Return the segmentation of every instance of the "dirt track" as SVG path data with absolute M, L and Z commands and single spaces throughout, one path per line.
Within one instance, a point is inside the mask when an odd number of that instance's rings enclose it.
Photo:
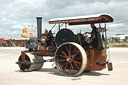
M 105 69 L 101 71 L 94 71 L 87 73 L 83 73 L 78 77 L 67 77 L 61 76 L 57 70 L 53 68 L 52 67 L 53 62 L 51 62 L 45 63 L 42 69 L 38 71 L 28 72 L 21 72 L 18 67 L 15 63 L 17 60 L 20 54 L 21 50 L 24 50 L 24 48 L 5 48 L 1 47 L 0 50 L 0 85 L 128 85 L 128 48 L 110 48 L 110 54 L 112 63 L 113 61 L 113 66 L 114 70 L 110 72 L 111 71 L 107 71 L 107 69 Z

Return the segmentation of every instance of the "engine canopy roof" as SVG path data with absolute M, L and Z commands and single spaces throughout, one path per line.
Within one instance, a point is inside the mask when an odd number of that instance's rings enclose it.
M 49 24 L 55 24 L 64 23 L 68 23 L 70 25 L 78 25 L 85 24 L 98 23 L 103 23 L 114 22 L 114 19 L 108 14 L 95 14 L 97 15 L 93 15 L 81 16 L 74 17 L 60 18 L 50 19 L 49 22 Z

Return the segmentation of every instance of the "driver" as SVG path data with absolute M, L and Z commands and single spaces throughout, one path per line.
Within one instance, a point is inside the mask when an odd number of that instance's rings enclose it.
M 97 43 L 97 39 L 96 36 L 97 38 L 96 34 L 98 33 L 98 27 L 97 29 L 94 23 L 91 23 L 90 25 L 92 29 L 92 31 L 90 32 L 85 32 L 86 35 L 86 33 L 91 34 L 91 37 L 85 39 L 84 41 L 89 42 L 95 49 L 96 47 L 96 46 L 98 42 Z

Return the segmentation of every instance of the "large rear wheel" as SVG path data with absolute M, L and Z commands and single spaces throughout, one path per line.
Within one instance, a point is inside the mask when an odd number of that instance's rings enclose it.
M 82 73 L 85 69 L 87 62 L 87 57 L 85 51 L 82 46 L 76 43 L 72 42 L 68 42 L 64 43 L 58 47 L 58 48 L 55 55 L 55 60 L 56 66 L 58 70 L 60 73 L 61 74 L 67 76 L 77 76 Z

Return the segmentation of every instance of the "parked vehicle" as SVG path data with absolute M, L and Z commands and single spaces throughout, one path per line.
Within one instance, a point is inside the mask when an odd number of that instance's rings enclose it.
M 42 19 L 41 17 L 37 17 L 37 24 L 38 34 L 38 38 L 36 41 L 31 39 L 32 40 L 27 41 L 26 46 L 27 49 L 28 47 L 28 50 L 22 51 L 17 63 L 18 64 L 20 69 L 25 72 L 41 69 L 44 63 L 44 62 L 53 61 L 54 59 L 57 70 L 61 73 L 59 74 L 61 74 L 65 76 L 77 76 L 81 74 L 84 71 L 101 70 L 106 68 L 106 64 L 108 65 L 109 71 L 112 71 L 112 64 L 107 57 L 107 55 L 106 50 L 110 48 L 108 47 L 107 46 L 107 40 L 106 42 L 107 36 L 106 23 L 113 22 L 114 20 L 110 15 L 106 14 L 101 14 L 97 15 L 93 15 L 76 17 L 62 18 L 53 19 L 49 20 L 49 24 L 54 24 L 54 25 L 51 29 L 51 30 L 44 32 L 46 33 L 41 33 L 42 31 Z M 77 25 L 90 24 L 93 23 L 98 23 L 99 25 L 99 30 L 97 33 L 96 37 L 97 37 L 96 45 L 95 49 L 92 45 L 91 42 L 86 42 L 85 39 L 88 38 L 85 34 L 80 32 L 81 33 L 74 34 L 73 31 L 67 26 L 73 25 Z M 58 23 L 58 32 L 57 32 L 54 37 L 52 31 L 55 28 Z M 42 58 L 47 56 L 51 56 L 51 60 L 45 60 Z M 105 27 L 101 27 L 101 23 L 105 23 Z M 65 27 L 66 28 L 61 28 L 62 26 L 63 24 Z M 101 35 L 102 32 L 102 37 Z

